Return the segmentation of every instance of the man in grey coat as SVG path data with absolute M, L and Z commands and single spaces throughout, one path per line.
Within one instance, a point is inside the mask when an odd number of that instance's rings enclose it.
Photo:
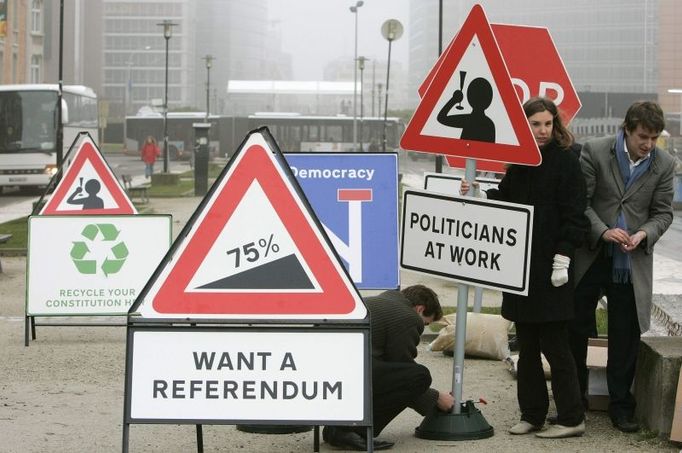
M 576 251 L 576 267 L 575 318 L 570 327 L 571 346 L 576 363 L 583 398 L 587 387 L 587 374 L 586 361 L 588 337 L 596 335 L 595 310 L 599 297 L 606 295 L 608 302 L 608 347 L 607 380 L 610 400 L 609 413 L 614 426 L 624 432 L 634 432 L 640 428 L 634 419 L 635 400 L 630 390 L 634 378 L 636 361 L 641 333 L 649 329 L 652 298 L 653 250 L 655 244 L 672 222 L 674 160 L 666 151 L 656 148 L 656 141 L 664 127 L 664 115 L 657 102 L 635 102 L 628 110 L 621 129 L 615 137 L 605 137 L 589 141 L 582 147 L 581 164 L 586 181 L 588 204 L 586 213 L 592 225 L 586 245 Z

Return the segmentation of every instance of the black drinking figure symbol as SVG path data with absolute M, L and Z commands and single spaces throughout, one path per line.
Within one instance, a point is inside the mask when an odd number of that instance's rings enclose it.
M 488 142 L 495 142 L 495 125 L 491 118 L 485 114 L 485 110 L 491 105 L 493 94 L 491 85 L 485 78 L 479 77 L 471 81 L 466 92 L 466 100 L 473 110 L 469 113 L 449 114 L 453 106 L 458 110 L 463 110 L 462 102 L 464 98 L 464 84 L 466 76 L 466 71 L 460 71 L 460 89 L 456 90 L 453 95 L 438 113 L 437 121 L 443 125 L 462 129 L 460 139 Z
M 95 179 L 88 180 L 85 184 L 85 191 L 88 195 L 78 197 L 83 191 L 83 176 L 79 178 L 79 185 L 66 201 L 68 204 L 77 205 L 82 205 L 82 209 L 103 209 L 103 200 L 99 197 L 97 195 L 101 188 L 101 183 Z

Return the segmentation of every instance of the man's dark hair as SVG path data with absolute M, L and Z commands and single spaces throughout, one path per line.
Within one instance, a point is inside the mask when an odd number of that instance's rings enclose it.
M 651 101 L 639 101 L 632 104 L 628 109 L 621 127 L 629 132 L 634 131 L 639 124 L 645 129 L 652 132 L 658 133 L 662 132 L 665 127 L 664 113 L 658 103 Z
M 424 306 L 423 316 L 429 317 L 432 316 L 434 321 L 441 320 L 443 313 L 437 294 L 431 289 L 423 285 L 419 284 L 403 288 L 401 292 L 411 303 L 414 306 L 420 305 Z

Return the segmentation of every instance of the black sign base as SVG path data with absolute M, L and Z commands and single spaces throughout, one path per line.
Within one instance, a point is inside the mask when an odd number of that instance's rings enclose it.
M 463 403 L 461 413 L 457 414 L 453 413 L 446 413 L 438 411 L 431 415 L 426 416 L 419 427 L 415 428 L 415 436 L 419 438 L 433 440 L 446 440 L 450 441 L 463 440 L 471 440 L 488 438 L 494 436 L 494 429 L 487 422 L 479 410 L 474 405 L 473 401 L 470 400 L 465 403 Z

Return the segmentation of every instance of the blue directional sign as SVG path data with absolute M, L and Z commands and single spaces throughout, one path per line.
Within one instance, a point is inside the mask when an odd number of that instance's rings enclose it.
M 286 153 L 285 157 L 304 192 L 355 284 L 359 289 L 391 289 L 399 287 L 398 244 L 398 223 L 397 210 L 398 196 L 397 173 L 397 154 L 390 153 Z

